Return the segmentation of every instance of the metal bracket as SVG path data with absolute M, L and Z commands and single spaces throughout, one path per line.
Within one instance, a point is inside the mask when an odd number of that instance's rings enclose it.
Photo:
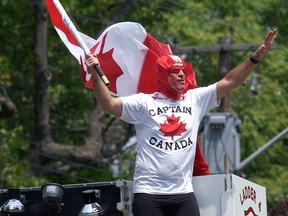
M 123 216 L 132 216 L 132 210 L 133 194 L 132 185 L 132 181 L 128 181 L 121 179 L 117 180 L 116 181 L 116 186 L 120 188 L 120 202 L 117 203 L 117 209 L 122 212 L 123 212 Z

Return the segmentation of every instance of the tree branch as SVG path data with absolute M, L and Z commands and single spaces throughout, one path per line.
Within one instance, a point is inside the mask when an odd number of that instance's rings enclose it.
M 0 84 L 0 114 L 4 116 L 10 116 L 16 113 L 17 112 L 17 108 L 16 106 L 10 98 L 7 93 L 5 89 L 1 83 Z

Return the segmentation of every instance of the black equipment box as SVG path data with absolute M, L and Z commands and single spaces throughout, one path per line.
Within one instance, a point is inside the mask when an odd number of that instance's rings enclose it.
M 127 181 L 123 180 L 108 182 L 91 183 L 81 184 L 62 185 L 64 190 L 61 208 L 57 211 L 49 206 L 43 201 L 42 192 L 42 187 L 20 188 L 20 202 L 24 205 L 25 209 L 25 213 L 18 214 L 12 214 L 4 212 L 0 212 L 0 216 L 24 215 L 27 216 L 57 216 L 55 215 L 64 216 L 78 216 L 82 208 L 85 204 L 83 199 L 82 192 L 88 190 L 99 190 L 99 198 L 97 198 L 97 202 L 105 211 L 104 216 L 117 216 L 130 215 L 125 213 L 131 203 L 131 188 L 127 187 Z M 9 199 L 8 189 L 0 189 L 0 207 Z

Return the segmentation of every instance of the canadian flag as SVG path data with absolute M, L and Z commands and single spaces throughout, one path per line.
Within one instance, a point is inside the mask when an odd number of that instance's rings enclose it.
M 165 54 L 172 54 L 169 45 L 163 44 L 154 39 L 140 24 L 132 22 L 124 22 L 115 24 L 107 28 L 98 38 L 95 42 L 93 47 L 91 47 L 91 53 L 96 54 L 102 68 L 110 82 L 109 90 L 117 95 L 130 95 L 138 92 L 151 93 L 156 91 L 156 84 L 155 63 L 158 57 Z M 84 72 L 82 69 L 82 75 Z
M 140 92 L 147 93 L 151 93 L 156 91 L 156 84 L 155 63 L 158 57 L 163 55 L 172 54 L 169 44 L 164 44 L 158 41 L 145 30 L 139 23 L 133 22 L 122 22 L 109 26 L 96 40 L 80 32 L 79 33 L 85 43 L 91 52 L 93 54 L 97 55 L 100 65 L 106 76 L 110 82 L 109 88 L 110 92 L 118 96 L 126 96 Z M 61 39 L 71 53 L 78 61 L 81 66 L 82 81 L 86 87 L 93 88 L 92 80 L 84 62 L 85 57 L 84 52 L 71 32 L 64 23 L 60 14 L 54 4 L 53 0 L 46 0 L 46 3 L 51 20 L 55 28 Z M 187 89 L 196 87 L 195 73 L 190 65 L 186 63 L 189 70 L 187 72 L 186 80 L 188 84 Z

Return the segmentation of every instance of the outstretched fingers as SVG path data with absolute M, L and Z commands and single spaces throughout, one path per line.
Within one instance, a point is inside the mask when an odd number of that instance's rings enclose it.
M 265 39 L 253 55 L 253 57 L 257 60 L 261 60 L 264 56 L 270 49 L 275 39 L 277 31 L 278 30 L 274 29 L 270 31 L 267 35 Z
M 276 29 L 272 29 L 274 30 L 271 30 L 267 36 L 266 37 L 266 38 L 264 42 L 266 46 L 270 48 L 272 45 L 275 39 L 277 30 Z

